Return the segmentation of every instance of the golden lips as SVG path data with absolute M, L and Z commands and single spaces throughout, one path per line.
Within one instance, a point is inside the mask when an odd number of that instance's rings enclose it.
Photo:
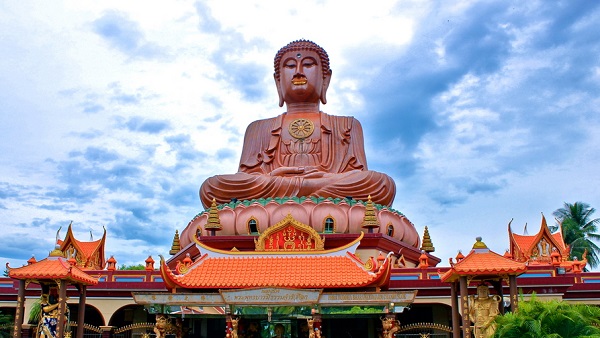
M 303 85 L 307 83 L 308 82 L 306 78 L 293 78 L 292 80 L 292 84 L 295 85 Z

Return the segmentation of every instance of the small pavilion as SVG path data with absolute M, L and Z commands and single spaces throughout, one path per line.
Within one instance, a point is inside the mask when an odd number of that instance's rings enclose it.
M 503 299 L 502 286 L 503 281 L 508 284 L 510 292 L 510 301 L 511 311 L 516 311 L 518 307 L 518 303 L 517 284 L 516 277 L 526 271 L 527 267 L 525 263 L 515 261 L 489 250 L 480 237 L 478 237 L 471 251 L 466 257 L 459 253 L 456 264 L 450 257 L 450 264 L 451 268 L 440 277 L 443 282 L 452 283 L 451 290 L 452 316 L 453 338 L 460 338 L 459 314 L 462 316 L 462 331 L 464 337 L 471 337 L 471 320 L 469 312 L 471 304 L 469 304 L 469 293 L 468 288 L 471 283 L 478 285 L 491 284 L 500 298 Z M 499 313 L 504 313 L 504 308 L 503 301 L 499 303 Z M 460 314 L 457 296 L 457 292 L 460 297 Z
M 30 283 L 37 284 L 41 286 L 43 292 L 51 287 L 58 287 L 58 318 L 64 318 L 67 311 L 67 289 L 68 285 L 72 285 L 76 287 L 79 292 L 79 307 L 77 323 L 77 337 L 83 337 L 86 296 L 86 287 L 92 285 L 96 285 L 99 281 L 78 268 L 75 258 L 66 259 L 57 244 L 57 248 L 51 252 L 48 257 L 40 261 L 36 261 L 33 257 L 28 261 L 28 265 L 17 268 L 10 268 L 7 263 L 8 273 L 9 277 L 19 280 L 19 286 L 15 319 L 15 324 L 13 338 L 21 338 L 22 334 L 25 299 L 25 290 Z M 67 336 L 64 325 L 57 325 L 56 338 L 62 338 Z

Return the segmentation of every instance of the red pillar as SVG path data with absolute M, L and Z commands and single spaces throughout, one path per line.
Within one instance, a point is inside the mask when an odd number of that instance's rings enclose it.
M 518 294 L 517 283 L 517 279 L 515 275 L 510 275 L 509 277 L 509 281 L 510 287 L 509 285 L 511 304 L 511 312 L 515 313 L 518 309 Z
M 458 287 L 458 283 L 456 281 L 451 283 L 451 302 L 452 322 L 453 334 L 453 338 L 461 338 L 460 325 L 460 320 L 459 307 L 457 291 Z
M 59 323 L 57 326 L 57 338 L 63 338 L 65 331 L 66 311 L 66 301 L 67 297 L 66 292 L 67 284 L 65 280 L 61 280 L 59 286 L 59 306 L 58 317 Z
M 86 287 L 85 285 L 81 285 L 79 301 L 78 308 L 78 315 L 77 324 L 78 322 L 77 331 L 77 338 L 83 338 L 84 336 L 85 311 L 86 297 Z
M 21 338 L 22 334 L 22 328 L 24 312 L 25 280 L 19 280 L 19 288 L 18 292 L 17 305 L 15 317 L 15 322 L 13 336 L 15 338 Z
M 469 313 L 468 294 L 468 289 L 467 278 L 464 276 L 460 276 L 460 305 L 462 317 L 462 325 L 463 337 L 467 338 L 471 337 L 470 317 Z

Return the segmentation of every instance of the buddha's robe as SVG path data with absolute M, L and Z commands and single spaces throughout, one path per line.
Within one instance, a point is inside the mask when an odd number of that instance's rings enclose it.
M 361 200 L 367 200 L 369 194 L 375 203 L 391 206 L 395 195 L 395 183 L 390 177 L 382 173 L 368 170 L 364 149 L 362 128 L 359 122 L 351 117 L 334 116 L 321 113 L 309 115 L 316 129 L 312 135 L 302 140 L 291 138 L 286 123 L 291 117 L 284 113 L 278 117 L 256 121 L 250 124 L 246 131 L 238 173 L 210 177 L 202 185 L 200 191 L 201 201 L 205 207 L 209 207 L 213 198 L 219 203 L 226 203 L 233 199 L 243 200 L 274 197 L 309 196 L 341 198 L 350 197 Z M 272 175 L 274 170 L 282 167 L 300 167 L 312 168 L 305 173 L 290 174 L 282 176 Z

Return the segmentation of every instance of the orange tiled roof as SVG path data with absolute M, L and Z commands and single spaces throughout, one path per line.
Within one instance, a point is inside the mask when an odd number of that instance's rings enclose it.
M 474 275 L 495 275 L 502 274 L 517 275 L 527 271 L 526 265 L 507 258 L 488 249 L 481 241 L 477 242 L 484 245 L 481 247 L 476 247 L 463 259 L 459 262 L 453 265 L 452 268 L 442 275 L 441 279 L 445 282 L 450 282 L 456 280 L 459 276 Z
M 566 250 L 566 248 L 564 240 L 561 231 L 559 231 L 557 232 L 552 234 L 552 236 L 555 240 L 558 247 L 559 246 L 561 247 L 559 248 L 561 251 Z
M 99 247 L 101 240 L 98 240 L 90 242 L 85 242 L 77 240 L 75 240 L 75 241 L 79 247 L 83 252 L 86 258 L 91 256 L 96 250 Z
M 520 235 L 513 233 L 509 222 L 509 235 L 514 243 L 518 246 L 521 254 L 528 256 L 531 255 L 532 247 L 536 246 L 539 241 L 544 237 L 549 238 L 555 248 L 556 247 L 561 253 L 561 254 L 565 252 L 566 248 L 562 234 L 561 229 L 555 233 L 551 233 L 547 225 L 546 218 L 542 214 L 542 219 L 539 231 L 534 235 Z
M 389 283 L 390 267 L 390 256 L 376 260 L 372 258 L 363 263 L 353 254 L 359 246 L 363 234 L 350 243 L 334 249 L 324 250 L 323 240 L 314 229 L 296 220 L 289 214 L 285 218 L 265 231 L 255 241 L 255 251 L 241 252 L 237 250 L 228 251 L 211 248 L 202 243 L 199 239 L 195 238 L 196 244 L 203 255 L 194 263 L 189 256 L 178 262 L 174 273 L 167 265 L 161 255 L 161 273 L 168 289 L 180 288 L 189 289 L 223 289 L 253 287 L 327 288 L 353 288 L 371 286 L 386 288 Z M 293 234 L 291 242 L 281 245 L 274 236 L 283 231 Z M 310 239 L 310 241 L 293 241 L 301 237 Z
M 72 225 L 70 223 L 64 240 L 58 240 L 57 242 L 60 246 L 60 248 L 64 253 L 70 245 L 73 245 L 79 253 L 77 260 L 80 260 L 79 264 L 82 268 L 87 269 L 91 268 L 96 269 L 103 269 L 105 265 L 104 252 L 104 245 L 106 237 L 106 229 L 104 229 L 104 233 L 101 239 L 94 241 L 85 242 L 76 239 L 72 231 Z
M 379 285 L 380 279 L 386 276 L 388 262 L 376 273 L 370 272 L 365 269 L 355 256 L 349 254 L 345 256 L 296 256 L 290 255 L 275 257 L 262 255 L 254 257 L 248 256 L 214 257 L 205 256 L 193 264 L 185 275 L 176 275 L 170 271 L 164 262 L 160 265 L 164 277 L 173 283 L 173 287 L 214 289 L 219 288 L 266 287 L 323 288 L 343 288 L 368 286 L 374 284 Z
M 9 269 L 9 277 L 20 280 L 27 279 L 33 280 L 56 279 L 63 279 L 75 284 L 94 285 L 98 283 L 97 279 L 94 278 L 81 270 L 76 266 L 72 265 L 63 257 L 49 257 L 42 260 L 22 267 Z
M 522 252 L 526 252 L 532 246 L 534 241 L 536 238 L 537 234 L 535 235 L 521 235 L 515 234 L 513 233 L 512 235 L 515 242 L 521 250 Z

